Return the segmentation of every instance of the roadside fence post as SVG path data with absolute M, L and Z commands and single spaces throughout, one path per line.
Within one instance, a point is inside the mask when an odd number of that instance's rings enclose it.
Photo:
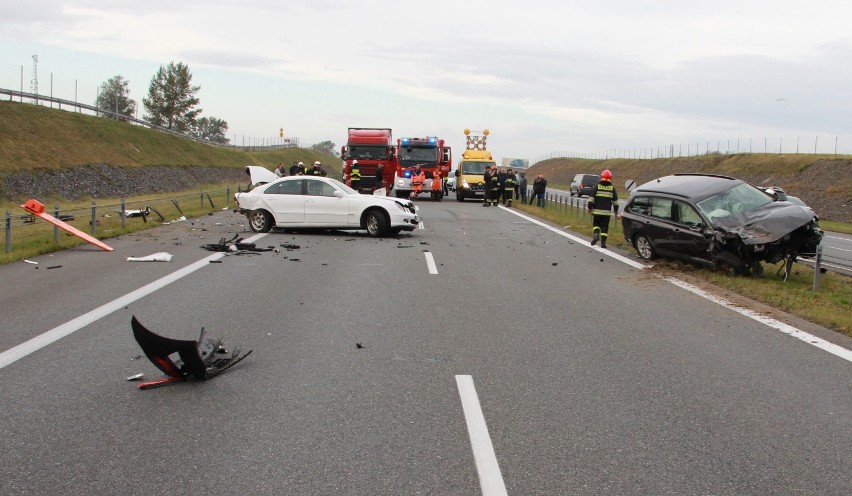
M 5 253 L 11 253 L 11 212 L 7 209 L 5 213 Z
M 813 291 L 820 291 L 821 260 L 822 262 L 822 244 L 820 243 L 817 247 L 816 252 L 814 270 L 814 274 Z
M 121 199 L 121 206 L 120 204 L 121 212 L 121 226 L 123 230 L 126 226 L 126 214 L 125 210 L 126 205 L 124 196 Z
M 226 209 L 230 209 L 229 203 L 230 199 L 230 187 L 226 187 Z
M 200 194 L 200 208 L 203 213 L 204 207 L 204 195 L 203 190 Z
M 59 227 L 54 225 L 53 230 L 53 235 L 54 243 L 57 244 L 59 243 Z M 55 204 L 54 211 L 54 217 L 58 219 L 59 217 L 59 206 Z
M 97 224 L 96 209 L 96 205 L 95 201 L 92 201 L 91 210 L 91 233 L 92 235 L 96 235 L 97 230 L 96 229 Z

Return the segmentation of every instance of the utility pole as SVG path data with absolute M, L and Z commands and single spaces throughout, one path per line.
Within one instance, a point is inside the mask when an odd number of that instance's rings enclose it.
M 31 83 L 31 90 L 34 95 L 36 95 L 36 104 L 38 104 L 38 55 L 36 54 L 32 56 L 33 62 L 33 77 Z

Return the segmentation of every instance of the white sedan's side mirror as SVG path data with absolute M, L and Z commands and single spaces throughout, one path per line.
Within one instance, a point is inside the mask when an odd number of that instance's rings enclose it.
M 339 198 L 343 198 L 345 196 L 343 192 L 335 190 L 334 195 L 335 196 Z

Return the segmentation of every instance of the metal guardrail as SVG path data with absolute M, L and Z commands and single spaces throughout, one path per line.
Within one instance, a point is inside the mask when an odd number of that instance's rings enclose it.
M 146 224 L 150 220 L 159 224 L 179 219 L 190 206 L 195 213 L 199 210 L 205 212 L 217 210 L 222 207 L 222 202 L 218 208 L 214 201 L 224 200 L 224 209 L 232 208 L 232 192 L 239 192 L 240 186 L 229 188 L 140 200 L 128 202 L 124 199 L 117 203 L 98 204 L 93 201 L 89 207 L 62 208 L 58 205 L 46 210 L 55 217 L 68 223 L 81 230 L 86 230 L 94 236 L 98 235 L 99 227 L 102 233 L 108 227 L 125 229 L 128 218 L 138 218 Z M 60 240 L 60 228 L 51 226 L 22 209 L 15 212 L 6 209 L 4 218 L 5 250 L 7 254 L 13 251 L 13 240 L 21 236 L 27 235 L 29 239 L 42 238 L 49 239 L 52 233 L 52 242 L 58 244 Z

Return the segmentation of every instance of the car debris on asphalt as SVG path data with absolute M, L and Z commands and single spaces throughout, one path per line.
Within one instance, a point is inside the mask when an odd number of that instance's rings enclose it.
M 174 256 L 172 254 L 165 252 L 159 252 L 148 256 L 140 257 L 127 257 L 126 260 L 133 262 L 170 262 Z
M 201 248 L 211 251 L 218 252 L 260 252 L 271 251 L 275 249 L 273 246 L 263 247 L 257 247 L 255 243 L 251 242 L 243 242 L 243 238 L 239 237 L 239 233 L 230 238 L 231 239 L 220 238 L 219 242 L 202 245 Z
M 225 348 L 223 340 L 207 337 L 203 326 L 198 340 L 180 340 L 160 336 L 146 328 L 132 315 L 131 325 L 134 336 L 144 353 L 153 364 L 169 377 L 141 383 L 137 387 L 141 389 L 148 389 L 188 380 L 191 376 L 198 380 L 204 380 L 214 377 L 235 365 L 251 354 L 253 350 L 243 353 L 239 348 L 229 351 Z M 174 353 L 178 355 L 178 359 L 173 360 Z

